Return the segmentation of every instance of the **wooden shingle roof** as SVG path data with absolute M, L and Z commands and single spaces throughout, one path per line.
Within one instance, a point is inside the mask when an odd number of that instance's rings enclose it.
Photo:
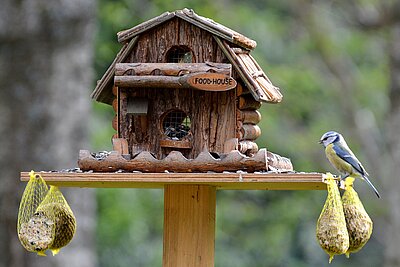
M 197 15 L 192 9 L 184 9 L 171 12 L 166 12 L 157 17 L 144 22 L 132 28 L 117 33 L 118 40 L 123 46 L 112 63 L 103 76 L 98 82 L 91 96 L 97 101 L 109 104 L 111 104 L 113 99 L 112 91 L 115 69 L 115 65 L 124 61 L 135 45 L 140 34 L 149 30 L 175 17 L 182 19 L 198 27 L 211 33 L 221 49 L 251 92 L 255 100 L 262 102 L 280 103 L 283 97 L 278 87 L 274 86 L 261 68 L 250 54 L 250 51 L 256 47 L 256 42 L 235 31 L 224 26 L 210 19 Z
M 247 49 L 253 49 L 257 46 L 256 41 L 250 39 L 239 33 L 220 24 L 216 22 L 211 19 L 200 16 L 196 14 L 193 10 L 186 8 L 182 10 L 177 10 L 173 12 L 166 12 L 157 17 L 144 22 L 134 27 L 117 33 L 118 41 L 122 43 L 138 35 L 143 32 L 147 31 L 175 17 L 180 18 L 209 32 L 216 36 L 217 36 L 230 42 Z

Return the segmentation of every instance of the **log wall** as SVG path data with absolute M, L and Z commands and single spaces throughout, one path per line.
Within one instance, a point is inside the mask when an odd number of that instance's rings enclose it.
M 238 149 L 240 152 L 250 156 L 254 155 L 258 150 L 258 145 L 254 142 L 261 134 L 261 130 L 257 124 L 261 121 L 261 115 L 258 110 L 261 106 L 261 102 L 256 101 L 248 90 L 243 83 L 238 83 L 237 88 L 237 109 L 236 114 L 237 120 L 236 124 L 237 128 L 237 132 L 236 135 L 239 141 L 238 145 Z
M 236 89 L 223 92 L 210 92 L 187 89 L 176 89 L 144 88 L 136 89 L 120 87 L 119 124 L 119 137 L 127 139 L 130 147 L 130 153 L 134 154 L 132 147 L 140 147 L 155 154 L 157 158 L 163 158 L 172 150 L 179 150 L 186 158 L 194 158 L 201 152 L 205 150 L 212 152 L 224 152 L 224 144 L 226 140 L 236 137 Z M 219 63 L 229 63 L 227 59 L 210 33 L 180 19 L 175 18 L 140 35 L 130 55 L 126 57 L 125 63 L 135 62 L 146 63 L 167 63 L 167 51 L 172 47 L 177 45 L 186 46 L 192 50 L 194 63 L 214 62 Z M 166 111 L 177 109 L 184 111 L 191 118 L 191 149 L 183 148 L 174 149 L 161 147 L 160 141 L 163 137 L 161 117 Z M 146 97 L 149 101 L 148 112 L 147 116 L 140 116 L 127 114 L 127 101 L 134 97 Z

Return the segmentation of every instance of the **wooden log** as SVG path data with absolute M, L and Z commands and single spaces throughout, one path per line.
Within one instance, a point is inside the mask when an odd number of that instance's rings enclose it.
M 119 126 L 118 123 L 118 117 L 119 116 L 115 115 L 112 121 L 112 128 L 116 131 L 118 131 Z
M 259 111 L 255 110 L 238 110 L 238 119 L 242 121 L 242 123 L 247 124 L 258 124 L 261 120 L 261 114 Z
M 220 158 L 216 158 L 208 152 L 202 152 L 194 159 L 188 159 L 183 156 L 181 152 L 175 151 L 170 152 L 167 157 L 161 160 L 156 159 L 152 154 L 147 151 L 140 152 L 137 156 L 130 160 L 124 159 L 118 151 L 111 151 L 108 157 L 99 160 L 94 158 L 89 151 L 81 150 L 79 156 L 78 165 L 82 170 L 87 171 L 92 170 L 102 172 L 110 172 L 120 170 L 150 172 L 163 172 L 167 171 L 182 172 L 203 172 L 212 171 L 217 172 L 241 170 L 251 172 L 263 170 L 267 170 L 267 153 L 265 149 L 261 149 L 252 157 L 248 157 L 236 150 L 230 152 L 230 153 L 221 155 Z
M 258 125 L 248 124 L 243 124 L 240 130 L 240 140 L 254 140 L 258 138 L 261 134 L 261 130 L 259 126 Z
M 115 96 L 119 95 L 118 94 L 118 87 L 114 85 L 112 88 L 112 94 Z
M 293 171 L 293 166 L 289 158 L 283 157 L 281 156 L 268 151 L 267 154 L 268 165 L 268 169 L 271 171 L 277 171 L 281 172 L 286 171 Z
M 115 76 L 114 79 L 115 84 L 121 87 L 138 88 L 163 88 L 170 89 L 181 88 L 185 87 L 179 82 L 180 77 L 168 76 Z
M 114 112 L 116 112 L 117 114 L 118 110 L 118 99 L 116 98 L 115 97 L 112 103 L 112 105 Z
M 114 83 L 118 86 L 122 87 L 135 88 L 154 88 L 177 89 L 195 89 L 207 91 L 226 91 L 232 89 L 236 87 L 236 81 L 232 78 L 228 76 L 216 73 L 195 73 L 191 74 L 187 74 L 182 76 L 114 76 Z
M 238 144 L 238 149 L 240 152 L 249 156 L 251 156 L 258 152 L 259 149 L 257 144 L 254 142 L 247 140 L 243 140 L 245 141 L 240 141 Z
M 223 74 L 231 77 L 231 72 L 232 68 L 231 64 L 219 63 L 214 63 L 210 62 L 208 63 L 117 63 L 115 70 L 115 76 L 125 76 L 129 75 L 142 76 L 146 76 L 153 75 L 155 70 L 159 71 L 164 76 L 181 76 L 185 74 L 193 73 L 206 72 Z
M 250 109 L 251 110 L 256 110 L 260 108 L 261 106 L 261 102 L 255 100 L 253 96 L 249 94 L 250 95 L 243 95 L 239 97 L 238 106 L 239 109 L 242 110 Z
M 216 187 L 204 185 L 166 185 L 164 191 L 164 224 L 163 247 L 163 267 L 191 266 L 195 267 L 214 266 L 215 229 L 216 207 Z

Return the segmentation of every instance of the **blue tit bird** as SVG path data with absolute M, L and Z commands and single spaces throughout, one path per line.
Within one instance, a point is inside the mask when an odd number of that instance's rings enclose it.
M 368 178 L 368 174 L 360 162 L 353 153 L 348 146 L 342 135 L 334 131 L 329 131 L 323 134 L 319 142 L 321 144 L 325 147 L 326 156 L 329 161 L 340 173 L 344 175 L 341 179 L 345 179 L 350 176 L 356 178 L 360 178 L 366 182 L 374 191 L 378 198 L 380 198 L 380 194 Z

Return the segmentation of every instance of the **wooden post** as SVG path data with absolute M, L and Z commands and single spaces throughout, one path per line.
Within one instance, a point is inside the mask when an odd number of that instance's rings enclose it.
M 163 258 L 163 267 L 214 267 L 215 230 L 216 202 L 216 187 L 204 185 L 165 185 L 164 190 L 164 225 Z

